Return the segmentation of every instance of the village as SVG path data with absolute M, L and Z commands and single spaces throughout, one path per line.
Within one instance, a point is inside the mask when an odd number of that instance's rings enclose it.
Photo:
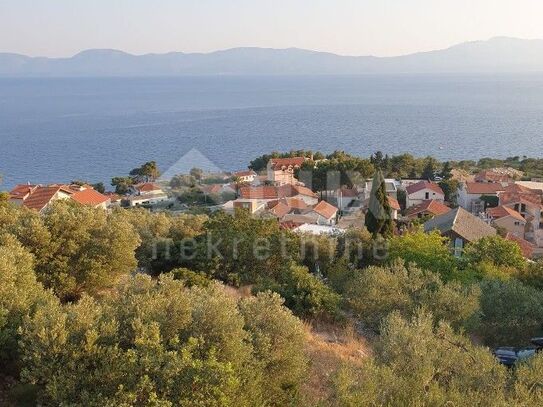
M 45 211 L 51 202 L 61 199 L 70 199 L 80 204 L 109 210 L 114 207 L 134 208 L 140 207 L 155 211 L 184 212 L 197 211 L 212 212 L 220 210 L 233 214 L 238 210 L 246 210 L 253 216 L 277 220 L 281 227 L 298 233 L 340 235 L 350 228 L 363 226 L 372 192 L 372 179 L 366 179 L 350 187 L 340 185 L 338 180 L 330 181 L 324 194 L 315 192 L 310 185 L 301 181 L 301 169 L 309 157 L 296 156 L 269 159 L 263 171 L 243 170 L 230 173 L 211 174 L 195 168 L 188 174 L 180 174 L 169 180 L 144 177 L 115 193 L 81 182 L 77 183 L 41 185 L 37 184 L 19 184 L 8 193 L 9 202 L 40 212 Z M 522 181 L 522 174 L 510 168 L 494 168 L 473 174 L 451 175 L 458 178 L 458 188 L 452 199 L 446 200 L 446 195 L 436 179 L 383 179 L 391 215 L 395 225 L 395 235 L 415 227 L 422 227 L 427 233 L 436 230 L 449 240 L 454 255 L 461 256 L 463 247 L 487 236 L 499 235 L 518 244 L 525 257 L 531 259 L 543 257 L 543 182 L 539 180 Z

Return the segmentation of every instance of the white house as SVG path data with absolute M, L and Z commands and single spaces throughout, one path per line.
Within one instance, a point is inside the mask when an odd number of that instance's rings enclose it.
M 398 182 L 394 179 L 385 179 L 385 187 L 387 196 L 396 199 L 398 198 L 397 194 L 398 188 Z M 371 196 L 373 180 L 367 180 L 364 185 L 363 192 L 362 201 L 368 201 Z
M 432 200 L 437 201 L 443 203 L 445 198 L 444 192 L 436 183 L 428 181 L 421 181 L 414 184 L 410 185 L 406 187 L 406 209 L 412 206 L 421 204 L 423 201 Z
M 243 171 L 234 172 L 232 175 L 240 181 L 238 182 L 245 183 L 253 183 L 258 175 L 252 170 L 245 170 Z

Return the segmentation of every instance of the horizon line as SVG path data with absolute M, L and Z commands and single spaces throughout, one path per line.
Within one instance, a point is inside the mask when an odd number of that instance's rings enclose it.
M 0 54 L 7 54 L 16 55 L 29 58 L 38 59 L 70 59 L 89 51 L 105 51 L 122 53 L 126 55 L 137 57 L 166 55 L 173 54 L 196 55 L 208 55 L 216 53 L 247 49 L 254 49 L 278 51 L 295 50 L 334 55 L 340 57 L 361 58 L 366 57 L 383 59 L 400 57 L 419 54 L 428 53 L 450 49 L 460 45 L 476 43 L 482 43 L 500 39 L 507 40 L 530 41 L 541 41 L 543 38 L 526 38 L 498 35 L 486 39 L 472 40 L 455 43 L 447 47 L 428 50 L 421 50 L 402 54 L 387 56 L 365 55 L 356 55 L 342 54 L 330 51 L 318 50 L 296 47 L 285 47 L 281 48 L 253 46 L 241 46 L 218 49 L 207 51 L 196 51 L 192 52 L 180 51 L 133 53 L 115 48 L 90 48 L 81 50 L 68 56 L 58 56 L 30 55 L 18 52 L 8 51 L 0 51 Z

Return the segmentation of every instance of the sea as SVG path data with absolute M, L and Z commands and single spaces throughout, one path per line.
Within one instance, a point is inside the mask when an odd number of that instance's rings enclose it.
M 48 78 L 0 79 L 0 190 L 9 189 L 19 183 L 53 183 L 80 180 L 109 183 L 112 176 L 121 176 L 145 162 L 154 160 L 165 172 L 189 153 L 225 171 L 245 169 L 251 159 L 268 152 L 307 149 L 328 153 L 339 150 L 366 157 L 378 150 L 389 154 L 410 153 L 416 156 L 431 155 L 443 160 L 518 156 L 543 157 L 543 74 L 503 75 L 292 76 L 206 76 L 146 78 Z

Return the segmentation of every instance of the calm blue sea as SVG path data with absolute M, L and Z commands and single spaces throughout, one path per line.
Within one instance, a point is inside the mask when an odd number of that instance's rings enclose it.
M 503 157 L 516 155 L 543 156 L 543 74 L 515 76 L 393 76 L 291 77 L 194 77 L 170 78 L 0 79 L 0 172 L 4 179 L 0 189 L 7 189 L 15 184 L 28 181 L 46 183 L 79 179 L 108 182 L 113 175 L 122 175 L 145 161 L 156 160 L 161 168 L 166 169 L 194 147 L 224 170 L 242 169 L 254 157 L 273 150 L 310 149 L 328 152 L 338 149 L 366 156 L 379 149 L 390 154 L 409 152 L 419 156 L 432 155 L 442 159 L 474 159 L 486 156 Z

